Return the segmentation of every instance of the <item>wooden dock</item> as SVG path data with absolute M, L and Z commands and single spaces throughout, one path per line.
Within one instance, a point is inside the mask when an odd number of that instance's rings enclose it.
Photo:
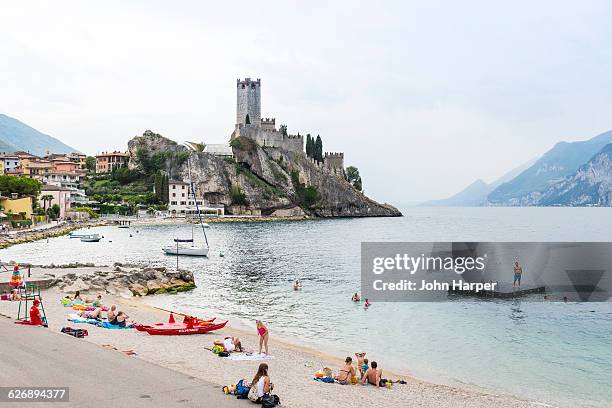
M 527 284 L 523 284 L 519 287 L 513 287 L 511 283 L 501 282 L 496 285 L 496 290 L 483 290 L 478 292 L 474 291 L 465 290 L 449 289 L 448 293 L 456 295 L 471 296 L 486 298 L 494 298 L 509 299 L 523 296 L 536 293 L 546 293 L 545 286 L 540 286 Z

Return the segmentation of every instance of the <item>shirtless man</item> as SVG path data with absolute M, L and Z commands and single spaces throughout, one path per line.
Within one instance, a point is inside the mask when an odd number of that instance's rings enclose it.
M 514 274 L 513 287 L 516 287 L 518 281 L 518 286 L 520 287 L 521 282 L 521 278 L 523 271 L 522 267 L 520 266 L 518 261 L 515 261 L 514 268 L 513 267 Z
M 346 385 L 350 384 L 351 379 L 356 375 L 356 371 L 352 364 L 352 357 L 346 357 L 345 364 L 338 374 L 335 378 L 339 384 Z
M 371 361 L 371 367 L 367 371 L 362 381 L 363 385 L 364 384 L 368 383 L 372 385 L 385 387 L 386 380 L 382 380 L 382 369 L 377 368 L 377 364 L 375 361 Z

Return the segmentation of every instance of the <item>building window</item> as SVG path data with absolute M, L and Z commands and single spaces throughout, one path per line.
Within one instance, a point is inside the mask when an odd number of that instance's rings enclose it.
M 176 193 L 172 193 L 172 197 L 176 197 Z
M 185 186 L 183 184 L 182 187 L 183 191 L 185 188 Z
M 185 204 L 186 206 L 186 202 L 185 201 L 181 201 L 180 204 L 184 206 Z
M 173 205 L 177 205 L 177 202 L 175 201 L 171 201 L 170 204 Z
M 181 197 L 185 197 L 185 193 L 183 193 L 182 192 Z
M 174 185 L 173 184 L 172 189 L 176 189 L 176 185 Z

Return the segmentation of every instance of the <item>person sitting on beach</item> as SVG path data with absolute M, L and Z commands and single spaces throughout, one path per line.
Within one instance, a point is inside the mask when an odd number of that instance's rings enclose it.
M 110 324 L 122 327 L 126 327 L 127 319 L 130 317 L 122 311 L 119 311 L 116 316 L 114 320 L 110 321 Z
M 261 363 L 258 368 L 258 370 L 251 384 L 251 387 L 257 387 L 257 403 L 261 403 L 261 399 L 264 395 L 268 394 L 272 391 L 274 387 L 270 380 L 268 373 L 268 365 L 265 363 Z
M 268 349 L 269 331 L 266 326 L 265 326 L 261 320 L 256 320 L 256 325 L 258 334 L 260 339 L 259 348 L 259 354 L 263 353 L 262 352 L 262 346 L 264 346 L 266 356 L 268 353 Z
M 354 302 L 360 302 L 361 300 L 360 295 L 356 292 L 355 291 L 354 295 L 353 295 L 351 300 Z
M 19 291 L 16 289 L 12 289 L 14 290 L 11 290 L 10 300 L 12 301 L 16 301 L 21 299 L 21 297 Z
M 30 323 L 31 325 L 42 326 L 43 322 L 41 318 L 41 314 L 39 310 L 38 309 L 39 304 L 40 306 L 40 302 L 38 299 L 34 299 L 33 304 L 30 309 Z
M 387 381 L 388 380 L 382 379 L 382 369 L 377 368 L 377 363 L 374 361 L 372 361 L 371 366 L 366 372 L 365 376 L 362 380 L 362 384 L 368 383 L 372 385 L 384 387 Z
M 366 353 L 364 352 L 356 352 L 355 355 L 357 358 L 357 365 L 360 371 L 360 376 L 362 379 L 365 373 L 365 370 L 362 371 L 362 366 L 363 368 L 364 361 L 368 361 L 365 358 Z
M 334 379 L 340 384 L 345 385 L 350 384 L 352 378 L 356 375 L 356 371 L 352 364 L 352 357 L 346 357 L 345 364 L 342 369 L 340 369 L 338 374 Z
M 223 346 L 225 351 L 228 352 L 236 351 L 237 352 L 241 352 L 242 350 L 241 343 L 239 339 L 240 338 L 235 337 L 227 336 L 229 337 L 225 337 L 223 341 L 219 340 L 214 341 L 214 345 Z
M 107 318 L 108 322 L 110 322 L 114 321 L 117 315 L 117 310 L 116 312 L 117 306 L 113 304 L 107 312 Z
M 518 287 L 520 287 L 521 283 L 522 271 L 523 273 L 522 267 L 520 266 L 518 261 L 515 261 L 514 268 L 513 267 L 514 274 L 513 287 L 516 287 L 518 281 Z
M 299 280 L 298 281 L 297 278 L 293 284 L 293 289 L 297 291 L 297 290 L 301 289 L 302 286 Z

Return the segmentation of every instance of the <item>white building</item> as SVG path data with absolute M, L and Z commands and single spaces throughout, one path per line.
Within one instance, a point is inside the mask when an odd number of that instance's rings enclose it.
M 184 217 L 187 216 L 197 214 L 197 207 L 199 207 L 200 212 L 203 214 L 224 215 L 224 206 L 211 206 L 205 201 L 203 197 L 196 197 L 196 201 L 189 193 L 189 184 L 181 181 L 171 181 L 168 183 L 169 193 L 169 204 L 168 209 L 171 215 Z
M 234 156 L 232 148 L 229 144 L 207 144 L 203 151 L 206 153 L 212 154 L 219 157 L 226 158 L 233 158 Z

